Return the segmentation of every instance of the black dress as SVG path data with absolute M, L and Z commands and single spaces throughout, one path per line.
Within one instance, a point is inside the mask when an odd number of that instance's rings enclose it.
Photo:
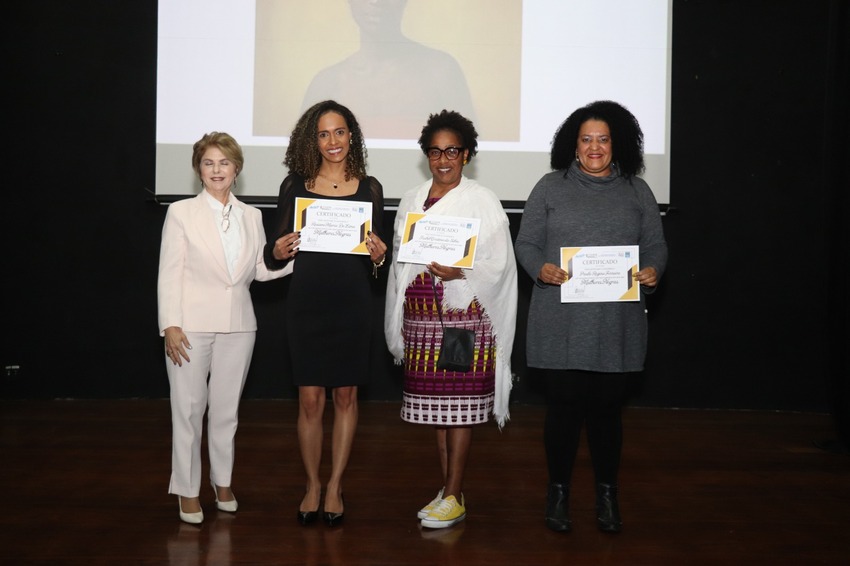
M 369 381 L 369 360 L 373 313 L 371 284 L 374 280 L 371 259 L 367 256 L 317 252 L 298 251 L 290 280 L 285 317 L 293 375 L 293 383 L 298 386 L 321 386 L 330 387 L 364 385 Z M 303 177 L 291 173 L 284 180 L 279 191 L 277 227 L 265 248 L 265 262 L 270 269 L 283 268 L 289 260 L 277 261 L 272 254 L 275 239 L 293 231 L 295 197 L 316 198 L 317 194 L 307 191 Z M 356 194 L 340 197 L 322 195 L 318 198 L 372 202 L 372 228 L 378 235 L 382 235 L 383 199 L 382 186 L 373 176 L 360 181 Z

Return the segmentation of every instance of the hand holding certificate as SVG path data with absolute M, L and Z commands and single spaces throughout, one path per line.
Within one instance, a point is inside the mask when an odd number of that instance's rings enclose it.
M 567 272 L 569 278 L 561 286 L 561 303 L 585 302 L 639 301 L 639 285 L 634 278 L 639 269 L 639 246 L 597 246 L 595 247 L 561 247 L 561 268 Z
M 371 231 L 372 213 L 372 202 L 350 201 L 341 201 L 330 199 L 313 199 L 296 197 L 294 229 L 301 234 L 299 249 L 305 251 L 369 255 L 366 243 L 367 234 Z
M 467 269 L 473 269 L 477 240 L 480 227 L 480 219 L 448 216 L 432 215 L 407 212 L 400 247 L 397 257 L 399 262 L 423 264 L 438 263 L 443 265 Z

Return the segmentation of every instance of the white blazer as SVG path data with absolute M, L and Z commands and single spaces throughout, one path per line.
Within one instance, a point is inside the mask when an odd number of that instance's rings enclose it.
M 158 320 L 160 336 L 170 326 L 182 327 L 183 331 L 228 333 L 233 332 L 256 331 L 257 325 L 250 293 L 250 285 L 253 280 L 268 281 L 291 273 L 293 261 L 286 268 L 276 271 L 269 271 L 263 260 L 263 250 L 266 240 L 260 209 L 245 204 L 231 196 L 234 209 L 241 208 L 241 247 L 233 278 L 229 273 L 219 232 L 203 191 L 196 197 L 179 201 L 169 205 L 163 228 L 158 279 Z

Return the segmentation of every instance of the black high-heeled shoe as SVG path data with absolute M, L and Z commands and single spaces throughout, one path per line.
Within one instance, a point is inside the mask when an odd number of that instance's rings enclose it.
M 303 511 L 299 510 L 297 514 L 297 519 L 299 523 L 303 526 L 309 525 L 313 523 L 317 520 L 319 513 L 318 509 L 314 511 Z
M 571 531 L 571 520 L 569 516 L 569 506 L 570 484 L 550 483 L 547 490 L 545 517 L 546 526 L 553 531 L 562 532 L 567 532 Z
M 596 487 L 596 499 L 597 521 L 598 526 L 601 531 L 611 533 L 617 533 L 621 532 L 622 526 L 622 520 L 620 514 L 618 502 L 618 488 L 614 485 L 599 483 Z
M 328 527 L 332 527 L 337 526 L 343 522 L 344 516 L 344 512 L 334 513 L 336 512 L 329 512 L 325 511 L 323 514 L 323 520 Z M 344 497 L 340 494 L 340 501 L 344 504 Z

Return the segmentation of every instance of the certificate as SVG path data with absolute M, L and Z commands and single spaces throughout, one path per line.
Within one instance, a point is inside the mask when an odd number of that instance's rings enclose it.
M 371 229 L 372 215 L 372 202 L 340 201 L 329 199 L 316 199 L 296 197 L 294 227 L 301 234 L 299 250 L 304 251 L 370 255 L 365 242 L 368 233 Z
M 400 247 L 397 253 L 397 261 L 410 263 L 427 264 L 434 262 L 448 266 L 470 269 L 474 266 L 477 239 L 480 228 L 480 219 L 460 217 L 422 214 L 407 212 Z
M 568 273 L 568 280 L 561 285 L 561 303 L 639 301 L 639 285 L 634 278 L 639 269 L 639 246 L 596 246 L 594 247 L 561 247 L 561 268 Z

